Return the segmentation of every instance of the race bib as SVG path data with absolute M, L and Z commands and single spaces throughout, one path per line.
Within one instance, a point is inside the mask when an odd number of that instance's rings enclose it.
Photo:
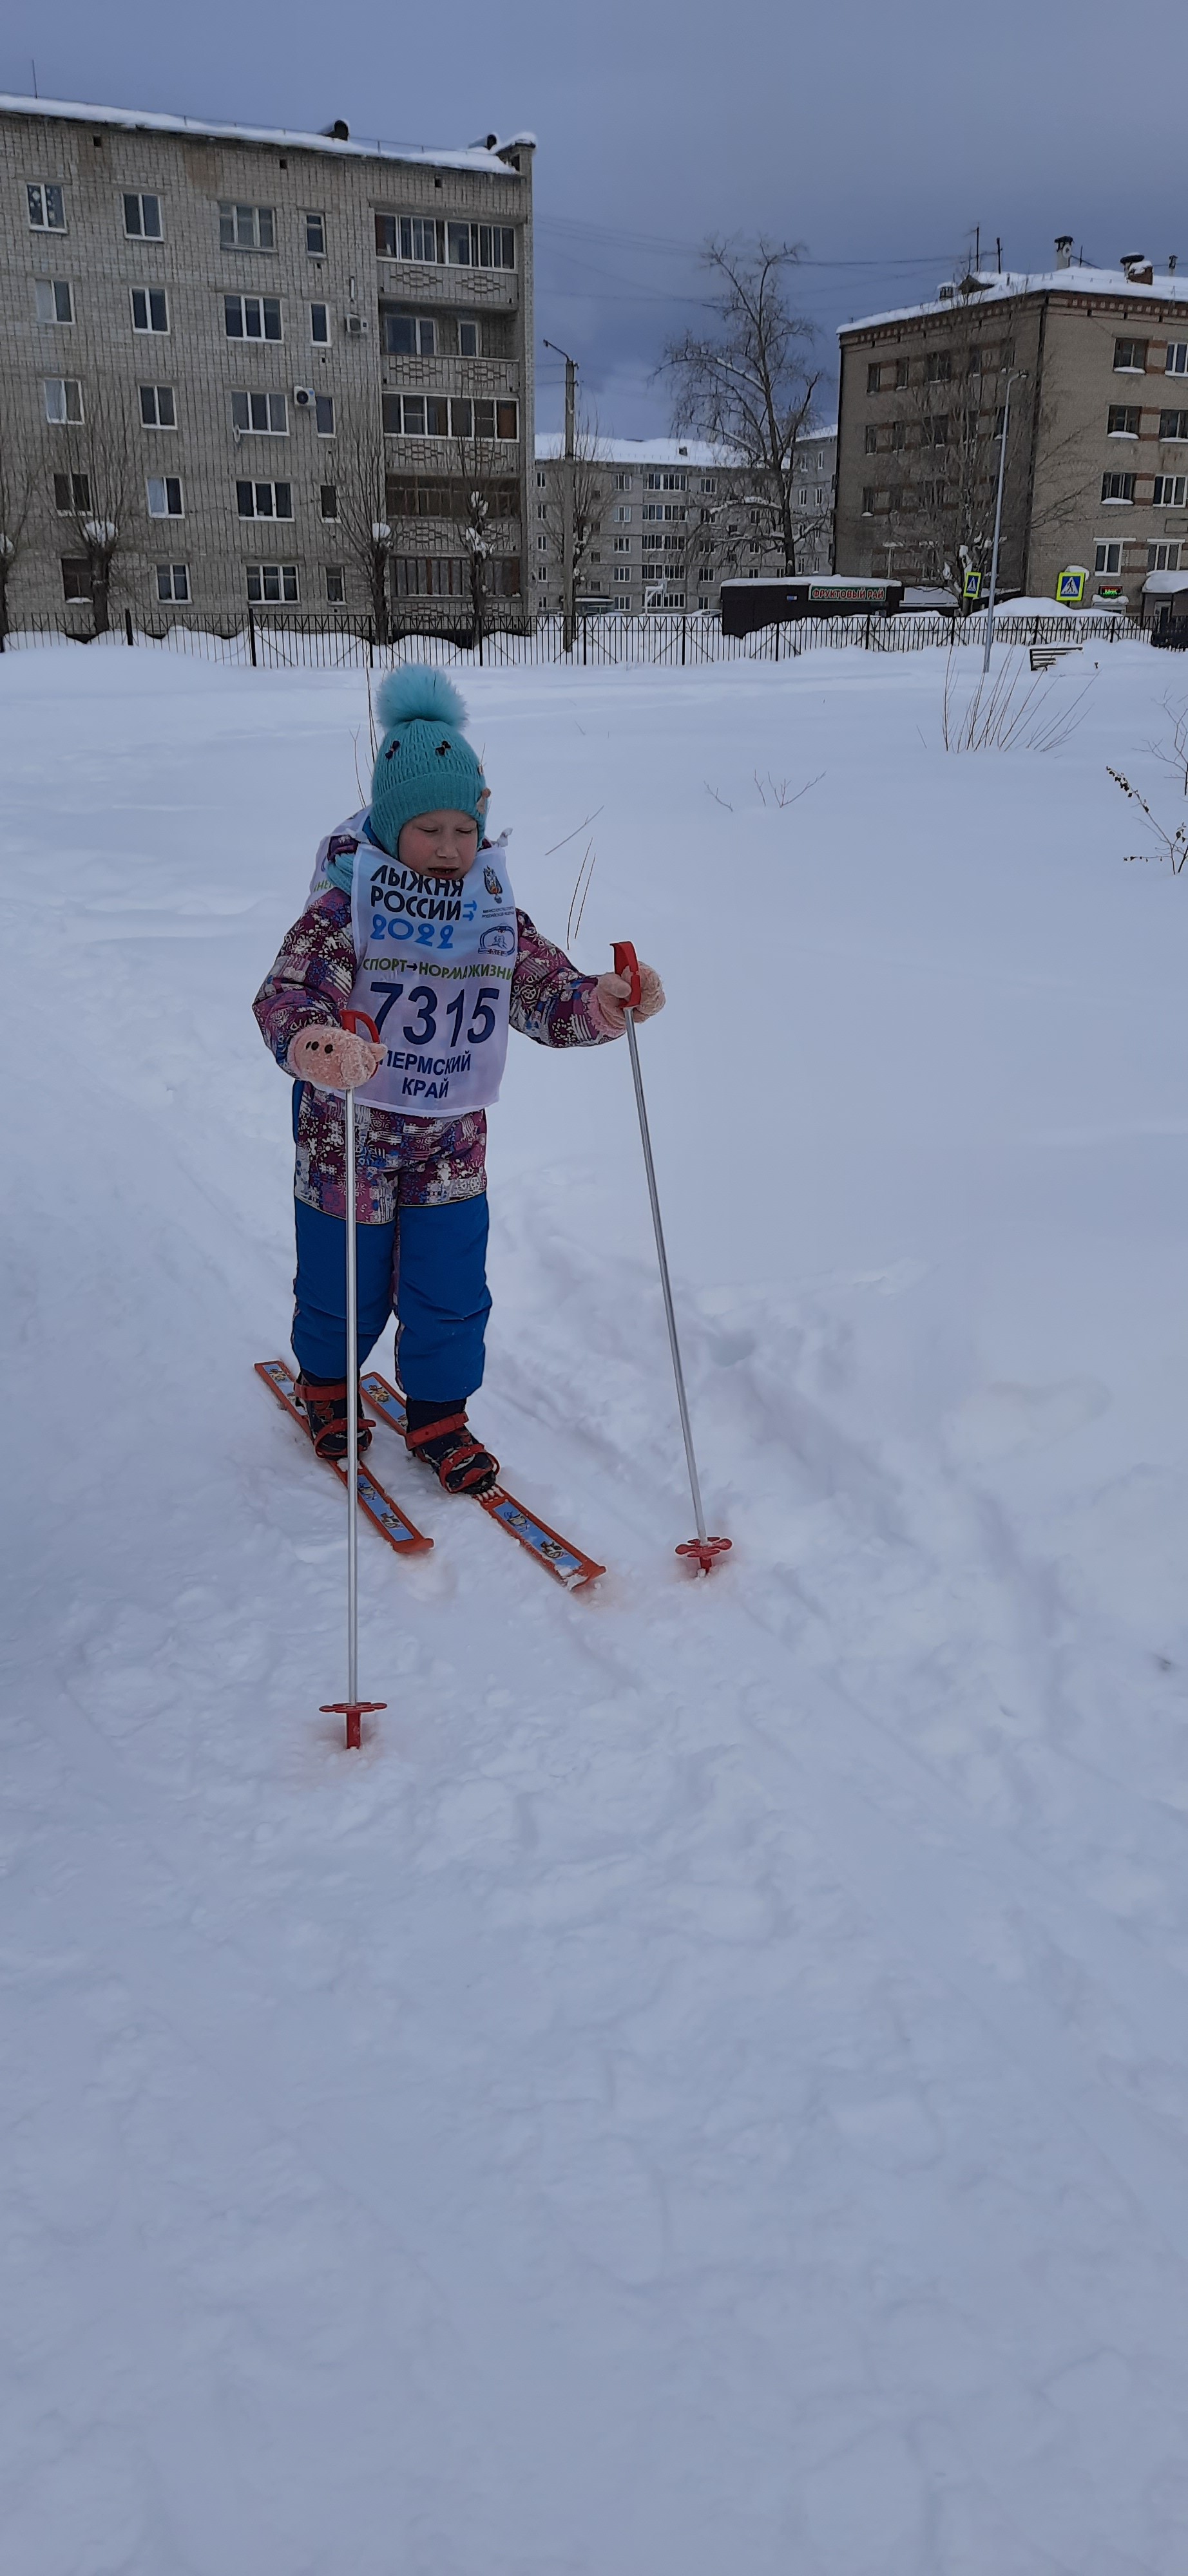
M 376 1026 L 386 1056 L 373 1079 L 356 1092 L 360 1102 L 405 1116 L 442 1120 L 488 1106 L 498 1098 L 507 1049 L 511 987 L 517 959 L 518 930 L 503 841 L 481 848 L 465 878 L 429 878 L 411 870 L 379 848 L 364 830 L 353 858 L 352 935 L 358 967 L 348 1007 L 367 1014 Z

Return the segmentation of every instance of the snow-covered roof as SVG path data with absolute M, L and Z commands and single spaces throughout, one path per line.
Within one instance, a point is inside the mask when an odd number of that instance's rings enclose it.
M 255 127 L 135 109 L 106 107 L 0 93 L 0 112 L 45 118 L 235 143 L 262 144 L 345 157 L 377 158 L 405 163 L 417 163 L 515 178 L 516 172 L 485 146 L 432 148 L 426 145 L 338 138 L 319 133 Z M 533 148 L 536 138 L 524 132 L 499 143 L 502 151 L 517 145 Z
M 839 326 L 839 336 L 920 317 L 949 315 L 956 310 L 969 315 L 1025 294 L 1062 293 L 1082 298 L 1091 296 L 1120 298 L 1131 303 L 1154 300 L 1188 305 L 1188 275 L 1163 272 L 1150 284 L 1128 275 L 1124 270 L 1075 265 L 1042 273 L 1010 272 L 982 277 L 977 290 L 964 294 L 957 290 L 929 301 L 863 317 Z
M 678 467 L 684 465 L 698 469 L 738 467 L 746 461 L 728 449 L 692 439 L 659 438 L 631 440 L 597 434 L 597 459 L 614 466 Z M 564 438 L 561 432 L 537 433 L 535 451 L 538 462 L 553 461 L 564 455 Z M 803 433 L 800 444 L 806 447 L 836 439 L 837 431 L 835 425 Z

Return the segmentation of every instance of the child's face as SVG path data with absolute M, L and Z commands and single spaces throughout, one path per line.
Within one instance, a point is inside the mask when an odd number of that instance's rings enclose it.
M 478 826 L 473 818 L 453 810 L 440 810 L 415 817 L 404 824 L 399 835 L 397 857 L 421 874 L 462 877 L 473 865 L 478 845 Z

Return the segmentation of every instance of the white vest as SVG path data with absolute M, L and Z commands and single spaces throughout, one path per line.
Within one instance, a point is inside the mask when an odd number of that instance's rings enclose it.
M 497 1100 L 506 1057 L 511 989 L 518 951 L 516 908 L 506 873 L 505 839 L 479 851 L 465 878 L 430 878 L 404 866 L 362 833 L 354 859 L 352 886 L 352 935 L 357 965 L 349 1006 L 375 1022 L 386 1058 L 371 1081 L 357 1089 L 356 1101 L 407 1117 L 442 1120 L 486 1107 Z M 349 832 L 366 822 L 365 814 L 344 828 Z

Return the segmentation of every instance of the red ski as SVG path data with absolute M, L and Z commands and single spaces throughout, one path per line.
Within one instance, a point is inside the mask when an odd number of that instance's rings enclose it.
M 579 1591 L 607 1570 L 559 1535 L 499 1485 L 475 1498 L 487 1515 L 510 1534 L 568 1591 Z M 361 1378 L 361 1392 L 380 1419 L 403 1439 L 406 1418 L 403 1395 L 378 1372 L 369 1372 Z
M 360 1461 L 357 1480 L 358 1504 L 381 1535 L 398 1554 L 410 1556 L 430 1551 L 434 1542 L 413 1523 L 369 1469 L 366 1461 Z M 255 1369 L 289 1415 L 305 1429 L 306 1416 L 299 1400 L 292 1371 L 284 1361 L 255 1363 Z M 332 1465 L 344 1487 L 347 1479 L 346 1459 L 322 1462 Z

